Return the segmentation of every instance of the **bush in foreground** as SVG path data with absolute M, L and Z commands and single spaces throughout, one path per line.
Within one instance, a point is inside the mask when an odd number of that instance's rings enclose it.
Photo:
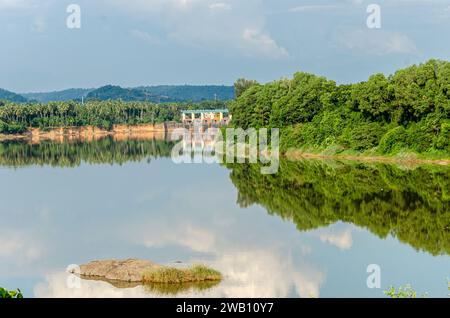
M 23 296 L 20 290 L 19 289 L 16 291 L 11 291 L 7 290 L 4 288 L 0 287 L 0 298 L 14 299 L 19 298 L 23 298 Z

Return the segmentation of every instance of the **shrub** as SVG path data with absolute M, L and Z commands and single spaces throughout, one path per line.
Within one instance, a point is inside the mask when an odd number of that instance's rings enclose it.
M 391 298 L 417 298 L 417 294 L 412 288 L 410 285 L 406 285 L 398 288 L 398 290 L 397 291 L 395 287 L 391 286 L 388 290 L 384 291 L 385 294 Z
M 291 148 L 297 148 L 303 145 L 304 141 L 302 133 L 302 129 L 304 125 L 300 124 L 299 125 L 291 126 L 284 128 L 281 131 L 280 142 L 280 151 L 285 152 Z
M 439 135 L 435 137 L 434 142 L 434 147 L 437 149 L 445 150 L 450 151 L 450 123 L 448 122 L 444 122 L 441 126 Z
M 378 145 L 380 140 L 385 133 L 387 129 L 380 124 L 376 122 L 366 123 L 356 127 L 352 131 L 350 139 L 350 146 L 351 148 L 359 151 L 364 150 L 372 149 Z
M 16 291 L 11 291 L 7 290 L 4 288 L 0 287 L 0 298 L 6 299 L 5 298 L 9 299 L 16 298 L 16 299 L 23 298 L 23 296 L 20 290 L 19 289 Z
M 416 152 L 421 153 L 428 151 L 432 148 L 432 142 L 436 135 L 438 128 L 434 127 L 434 123 L 425 120 L 418 123 L 412 124 L 406 131 L 407 134 L 406 143 L 408 147 Z
M 21 124 L 15 123 L 6 123 L 2 121 L 0 121 L 0 133 L 9 134 L 13 134 L 22 133 L 26 131 L 27 130 L 25 126 Z
M 406 146 L 407 134 L 405 128 L 401 126 L 397 126 L 386 133 L 381 139 L 378 147 L 378 151 L 382 154 L 389 154 L 397 152 Z

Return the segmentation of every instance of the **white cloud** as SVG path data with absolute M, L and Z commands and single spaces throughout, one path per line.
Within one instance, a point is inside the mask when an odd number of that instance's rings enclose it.
M 40 33 L 45 32 L 47 29 L 47 24 L 46 20 L 42 17 L 36 17 L 33 21 L 31 27 L 32 31 Z
M 0 10 L 7 9 L 12 9 L 24 7 L 29 2 L 25 0 L 0 0 Z
M 249 0 L 245 1 L 231 0 L 218 2 L 210 0 L 170 0 L 166 1 L 158 0 L 145 1 L 141 0 L 114 0 L 113 4 L 122 11 L 144 21 L 150 21 L 157 26 L 158 30 L 162 30 L 170 41 L 204 50 L 242 56 L 266 58 L 284 58 L 289 55 L 286 49 L 277 43 L 275 39 L 270 36 L 266 26 L 262 3 L 258 0 Z
M 359 5 L 363 3 L 363 0 L 349 0 L 347 1 L 354 5 Z
M 11 10 L 26 9 L 33 8 L 39 5 L 47 5 L 49 1 L 50 0 L 39 0 L 41 1 L 35 0 L 0 0 L 0 11 L 5 10 Z
M 210 252 L 215 243 L 215 237 L 213 233 L 203 229 L 187 224 L 182 224 L 167 226 L 160 224 L 156 226 L 153 221 L 152 227 L 154 230 L 146 233 L 146 231 L 138 236 L 137 241 L 147 247 L 162 247 L 173 244 L 183 246 L 197 252 Z
M 379 30 L 368 30 L 342 31 L 335 35 L 335 40 L 338 45 L 343 48 L 354 51 L 359 51 L 367 54 L 380 55 L 393 54 L 397 53 L 410 54 L 417 52 L 417 48 L 414 42 L 405 34 L 398 32 L 390 32 Z
M 159 13 L 165 13 L 184 10 L 190 8 L 194 5 L 198 4 L 200 2 L 204 2 L 201 0 L 104 0 L 105 5 L 112 4 L 118 8 L 126 11 L 135 15 L 144 16 L 148 14 Z
M 213 3 L 209 5 L 209 8 L 212 10 L 231 10 L 231 8 L 232 8 L 230 4 L 221 2 L 217 2 L 219 3 Z
M 336 6 L 338 5 L 302 5 L 290 9 L 287 11 L 292 12 L 303 12 L 318 11 L 325 10 L 338 7 Z
M 351 248 L 353 244 L 352 234 L 350 228 L 339 231 L 332 231 L 328 229 L 324 230 L 320 230 L 318 231 L 318 235 L 321 241 L 335 246 L 343 250 L 347 250 Z
M 28 263 L 36 260 L 40 258 L 43 254 L 43 250 L 33 239 L 29 237 L 25 234 L 20 232 L 8 230 L 1 230 L 2 235 L 3 239 L 0 242 L 0 259 L 3 264 L 7 263 L 13 263 L 17 264 L 22 263 Z
M 179 293 L 175 297 L 228 297 L 239 298 L 272 297 L 288 297 L 293 289 L 302 297 L 320 297 L 320 287 L 325 280 L 325 273 L 315 267 L 305 264 L 295 264 L 284 256 L 267 249 L 238 251 L 234 250 L 226 252 L 209 264 L 224 273 L 224 280 L 218 285 L 210 289 L 199 291 L 192 289 Z M 97 298 L 112 297 L 122 298 L 127 297 L 152 297 L 159 296 L 141 286 L 130 288 L 117 288 L 106 282 L 82 280 L 79 289 L 66 287 L 69 274 L 63 272 L 47 275 L 45 282 L 37 284 L 34 290 L 36 297 L 56 297 L 60 298 L 81 297 Z
M 214 297 L 261 298 L 274 297 L 278 298 L 289 297 L 293 287 L 300 297 L 320 297 L 320 287 L 325 280 L 326 274 L 317 268 L 306 263 L 294 264 L 292 260 L 287 257 L 269 249 L 265 250 L 260 250 L 245 250 L 223 253 L 223 256 L 212 262 L 214 266 L 224 273 L 226 278 L 222 284 L 215 291 Z
M 152 35 L 147 32 L 136 29 L 134 29 L 130 31 L 131 36 L 135 38 L 154 45 L 160 44 L 160 41 L 158 37 Z
M 244 41 L 243 49 L 248 56 L 259 56 L 276 59 L 281 58 L 288 57 L 289 55 L 288 51 L 283 47 L 279 46 L 268 34 L 260 33 L 260 30 L 254 29 L 245 29 L 243 33 L 242 37 Z
M 325 282 L 326 276 L 325 272 L 321 271 L 316 268 L 309 265 L 302 264 L 299 268 L 297 272 L 293 273 L 293 280 L 296 291 L 299 296 L 305 298 L 316 298 L 320 297 L 320 289 L 321 285 Z
M 107 282 L 82 280 L 80 288 L 68 288 L 67 283 L 69 274 L 62 272 L 53 273 L 46 276 L 46 281 L 37 284 L 34 289 L 34 296 L 38 298 L 138 298 L 149 297 L 144 288 L 140 286 L 133 288 L 122 289 L 116 288 Z
M 326 274 L 322 269 L 308 263 L 307 256 L 312 253 L 312 247 L 304 244 L 298 245 L 301 261 L 293 258 L 290 251 L 280 247 L 276 244 L 266 244 L 261 241 L 257 243 L 242 241 L 230 234 L 228 226 L 220 225 L 208 214 L 208 220 L 207 225 L 195 223 L 187 216 L 174 222 L 169 222 L 152 217 L 148 221 L 140 220 L 140 227 L 132 226 L 132 232 L 126 230 L 126 237 L 138 245 L 166 248 L 171 245 L 175 246 L 186 247 L 196 252 L 207 254 L 209 259 L 206 263 L 222 272 L 225 278 L 223 282 L 212 290 L 207 290 L 203 296 L 212 297 L 287 297 L 296 292 L 300 297 L 320 297 L 320 287 L 325 280 Z M 197 259 L 183 259 L 182 261 L 188 263 L 197 263 Z M 180 194 L 185 198 L 191 197 L 186 192 Z M 209 207 L 209 202 L 205 202 L 205 207 Z M 183 296 L 192 297 L 191 293 Z M 203 257 L 201 263 L 206 262 Z M 175 198 L 171 201 L 178 202 Z M 189 201 L 184 203 L 190 205 Z M 210 197 L 209 193 L 205 197 Z

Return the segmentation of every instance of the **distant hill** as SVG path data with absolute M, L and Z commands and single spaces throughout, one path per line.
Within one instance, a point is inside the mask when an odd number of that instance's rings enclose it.
M 44 103 L 52 101 L 58 101 L 77 100 L 81 100 L 82 97 L 86 97 L 93 89 L 79 89 L 71 88 L 73 89 L 68 89 L 60 91 L 47 92 L 37 93 L 28 93 L 20 94 L 30 100 L 32 100 Z
M 181 86 L 171 86 L 167 85 L 163 86 L 154 86 L 131 88 L 123 88 L 119 86 L 108 85 L 92 91 L 86 97 L 87 100 L 108 100 L 121 99 L 125 101 L 149 101 L 158 103 L 163 102 L 185 102 L 187 101 L 198 102 L 217 99 L 218 100 L 230 100 L 234 98 L 234 88 L 231 86 L 191 86 L 187 85 Z
M 128 88 L 123 88 L 119 86 L 108 85 L 99 88 L 92 91 L 86 96 L 86 100 L 115 100 L 120 99 L 124 101 L 148 101 L 148 100 L 152 101 L 152 97 L 151 94 L 140 89 Z
M 125 88 L 118 86 L 108 85 L 95 89 L 74 88 L 58 91 L 16 94 L 5 90 L 0 89 L 0 98 L 14 102 L 21 102 L 34 101 L 44 103 L 52 101 L 64 101 L 75 100 L 79 101 L 83 98 L 86 100 L 115 100 L 120 99 L 124 101 L 148 101 L 156 103 L 169 102 L 198 102 L 215 100 L 220 101 L 226 101 L 234 99 L 234 86 L 206 85 L 173 85 L 145 86 L 133 88 Z
M 176 101 L 187 101 L 198 102 L 206 100 L 230 100 L 234 99 L 234 87 L 232 86 L 207 85 L 201 86 L 186 85 L 180 86 L 162 85 L 160 86 L 155 86 L 141 87 L 139 88 L 154 95 L 165 97 L 171 100 Z
M 25 97 L 22 96 L 12 92 L 2 89 L 0 89 L 0 100 L 7 100 L 13 102 L 20 103 L 24 103 L 28 101 Z

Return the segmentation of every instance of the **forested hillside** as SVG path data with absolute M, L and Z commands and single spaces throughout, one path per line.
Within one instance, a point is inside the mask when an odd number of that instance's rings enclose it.
M 18 103 L 22 103 L 27 102 L 27 100 L 26 98 L 22 96 L 6 90 L 2 89 L 0 89 L 0 100 L 4 100 Z
M 124 88 L 117 86 L 108 85 L 90 92 L 87 96 L 87 100 L 115 100 L 120 99 L 124 101 L 150 101 L 155 103 L 172 102 L 199 102 L 207 100 L 230 100 L 234 98 L 234 88 L 231 86 L 191 86 L 187 85 L 181 86 L 154 86 L 134 88 Z
M 187 101 L 198 102 L 206 100 L 221 100 L 225 101 L 234 99 L 234 88 L 231 86 L 205 85 L 201 86 L 183 85 L 177 86 L 164 85 L 160 86 L 156 86 L 142 87 L 143 90 L 152 94 L 163 98 L 167 98 L 173 101 Z
M 292 79 L 283 79 L 263 85 L 254 82 L 241 80 L 236 83 L 237 100 L 230 105 L 234 126 L 243 128 L 274 127 L 282 128 L 282 136 L 281 143 L 283 150 L 298 149 L 315 152 L 338 153 L 368 153 L 388 155 L 410 154 L 414 153 L 449 157 L 450 151 L 450 63 L 445 61 L 431 60 L 426 63 L 409 67 L 387 77 L 382 74 L 373 75 L 365 82 L 347 85 L 338 85 L 333 81 L 326 78 L 303 72 L 296 73 Z
M 14 102 L 35 102 L 44 103 L 56 101 L 67 101 L 98 100 L 102 101 L 111 100 L 134 101 L 145 101 L 157 103 L 178 102 L 199 102 L 211 100 L 226 101 L 234 99 L 234 86 L 206 85 L 173 85 L 145 86 L 133 88 L 124 88 L 119 86 L 107 85 L 102 87 L 94 89 L 74 88 L 58 91 L 16 94 L 5 90 L 0 89 L 0 100 L 4 100 Z
M 112 100 L 133 101 L 152 101 L 152 95 L 143 91 L 139 89 L 121 88 L 123 87 L 117 86 L 109 85 L 102 87 L 92 91 L 86 96 L 86 100 L 101 100 L 99 101 Z
M 26 93 L 20 94 L 28 99 L 28 100 L 40 102 L 44 103 L 52 101 L 61 101 L 80 100 L 85 97 L 89 93 L 94 89 L 79 89 L 73 88 L 65 90 L 49 92 L 37 93 Z

